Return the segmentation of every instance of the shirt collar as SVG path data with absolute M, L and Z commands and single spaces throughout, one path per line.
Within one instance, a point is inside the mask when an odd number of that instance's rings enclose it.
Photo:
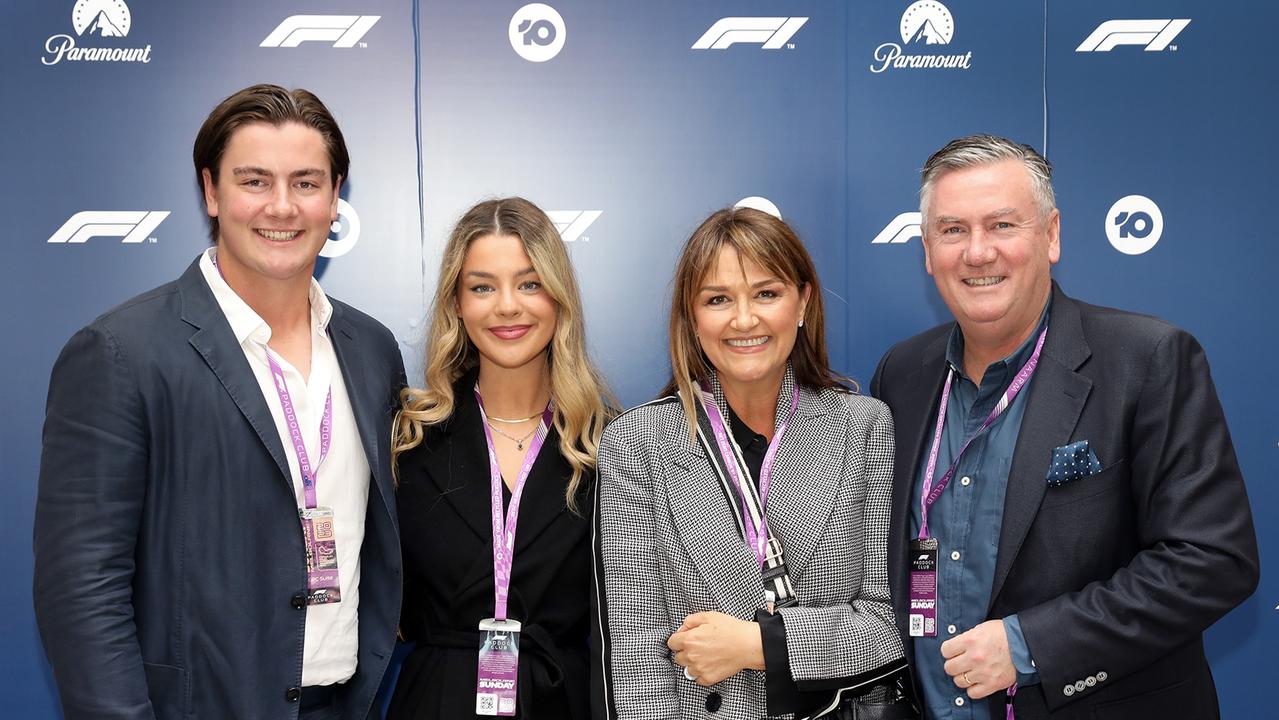
M 271 339 L 271 327 L 228 285 L 215 264 L 217 248 L 213 246 L 201 254 L 200 267 L 206 281 L 225 316 L 238 343 L 242 345 L 248 339 L 265 345 Z M 309 298 L 313 331 L 321 335 L 325 334 L 333 312 L 332 305 L 316 280 L 311 278 L 309 290 Z
M 987 372 L 1007 367 L 1020 367 L 1030 358 L 1039 335 L 1046 327 L 1052 303 L 1052 293 L 1050 293 L 1036 327 L 1021 344 L 1008 356 L 1001 360 L 994 362 L 987 368 Z M 946 359 L 948 365 L 958 376 L 966 378 L 963 365 L 964 339 L 960 326 L 957 322 L 953 327 L 949 338 Z

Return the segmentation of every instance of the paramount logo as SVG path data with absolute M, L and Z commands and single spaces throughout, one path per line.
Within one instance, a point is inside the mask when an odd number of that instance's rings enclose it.
M 953 37 L 954 29 L 954 19 L 946 6 L 934 0 L 919 0 L 908 7 L 901 17 L 900 34 L 903 44 L 909 49 L 948 45 Z M 881 73 L 889 69 L 933 69 L 937 68 L 960 69 L 970 69 L 972 56 L 971 51 L 951 54 L 917 53 L 904 52 L 902 45 L 890 41 L 877 47 L 873 55 L 875 63 L 869 66 L 870 72 Z
M 123 0 L 77 0 L 72 11 L 72 25 L 78 37 L 122 38 L 127 36 L 131 26 L 131 13 Z M 41 60 L 45 66 L 55 65 L 63 61 L 118 62 L 150 62 L 151 44 L 144 47 L 78 47 L 75 38 L 68 34 L 56 34 L 48 38 L 44 46 L 45 55 Z

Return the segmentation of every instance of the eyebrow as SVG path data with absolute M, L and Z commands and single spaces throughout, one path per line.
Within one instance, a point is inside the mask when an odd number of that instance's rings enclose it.
M 1005 207 L 993 211 L 987 214 L 984 219 L 1000 217 L 1017 214 L 1018 210 L 1012 207 Z M 938 216 L 933 224 L 942 225 L 940 224 L 964 223 L 963 219 L 957 216 Z
M 783 282 L 779 277 L 771 277 L 754 283 L 750 287 L 753 289 L 763 287 L 771 284 Z M 730 289 L 726 286 L 716 285 L 709 285 L 700 287 L 700 292 L 726 292 Z
M 498 279 L 498 275 L 491 273 L 477 270 L 473 270 L 466 273 L 465 277 L 474 277 L 484 279 L 489 279 L 494 280 Z M 515 273 L 514 277 L 521 277 L 530 274 L 536 273 L 536 271 L 533 267 L 529 267 Z
M 273 174 L 264 168 L 256 166 L 241 166 L 233 169 L 231 173 L 235 176 L 270 176 Z M 327 176 L 327 171 L 320 168 L 303 168 L 290 173 L 291 178 L 316 176 L 323 177 Z

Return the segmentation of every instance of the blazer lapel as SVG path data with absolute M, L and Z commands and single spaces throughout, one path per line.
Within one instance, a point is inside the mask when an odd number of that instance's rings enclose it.
M 384 473 L 380 458 L 381 452 L 389 452 L 389 448 L 381 448 L 384 426 L 390 420 L 386 417 L 388 397 L 371 395 L 371 387 L 366 381 L 364 363 L 359 361 L 360 337 L 357 328 L 346 319 L 343 305 L 330 299 L 333 310 L 328 329 L 330 337 L 355 418 L 358 432 L 379 494 L 385 507 L 395 507 L 393 480 Z
M 1054 448 L 1068 442 L 1093 385 L 1088 378 L 1075 372 L 1091 354 L 1083 334 L 1078 308 L 1054 283 L 1047 337 L 1040 362 L 1028 391 L 1027 404 L 1009 474 L 990 605 L 994 604 L 1038 510 L 1046 490 L 1045 472 Z
M 763 606 L 765 601 L 760 572 L 755 556 L 743 540 L 720 482 L 700 445 L 691 450 L 680 441 L 687 436 L 681 432 L 675 437 L 679 446 L 670 449 L 667 460 L 677 468 L 666 473 L 669 510 L 675 529 L 689 557 L 702 575 L 705 586 L 714 599 L 718 610 L 742 618 L 751 617 L 755 609 Z M 743 583 L 742 578 L 754 578 L 756 582 Z
M 251 426 L 276 463 L 282 479 L 292 497 L 294 490 L 285 451 L 273 418 L 259 385 L 222 311 L 205 280 L 197 258 L 178 281 L 178 290 L 181 297 L 182 319 L 197 329 L 188 341 L 202 357 Z
M 565 494 L 567 479 L 571 472 L 571 467 L 559 452 L 560 435 L 552 429 L 548 435 L 539 455 L 531 469 L 521 501 L 515 543 L 516 558 L 539 538 L 562 514 L 567 513 Z
M 950 333 L 943 333 L 922 353 L 920 365 L 904 379 L 900 386 L 906 388 L 905 397 L 894 405 L 896 437 L 891 528 L 896 532 L 889 540 L 887 559 L 893 584 L 891 591 L 900 618 L 904 618 L 908 597 L 908 565 L 906 557 L 910 539 L 911 509 L 917 498 L 914 493 L 915 481 L 919 474 L 921 457 L 935 423 L 936 408 L 946 376 L 945 353 Z
M 842 440 L 843 434 L 833 426 L 828 412 L 817 393 L 802 389 L 796 415 L 786 433 L 786 439 L 778 451 L 771 489 L 766 510 L 771 529 L 781 543 L 787 568 L 797 586 L 809 559 L 824 534 L 832 512 L 839 487 L 843 458 L 814 457 L 814 451 L 821 452 L 832 445 L 832 437 Z M 782 395 L 788 410 L 790 388 L 784 384 Z M 774 525 L 773 518 L 786 518 Z
M 425 460 L 427 475 L 440 493 L 441 499 L 475 535 L 482 549 L 475 553 L 451 600 L 458 607 L 481 585 L 485 585 L 483 591 L 491 594 L 493 578 L 491 512 L 491 490 L 486 447 L 483 440 L 478 409 L 467 385 L 464 390 L 455 393 L 457 403 L 454 414 L 443 429 L 434 449 Z

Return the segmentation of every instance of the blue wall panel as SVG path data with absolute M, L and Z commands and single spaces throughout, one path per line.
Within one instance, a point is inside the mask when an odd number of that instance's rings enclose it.
M 666 381 L 665 328 L 671 269 L 683 240 L 709 212 L 753 195 L 769 199 L 809 244 L 826 286 L 830 348 L 837 368 L 866 383 L 890 343 L 947 319 L 906 218 L 900 242 L 871 242 L 899 215 L 917 210 L 918 170 L 930 152 L 955 135 L 989 131 L 1036 144 L 1053 160 L 1063 222 L 1063 259 L 1054 274 L 1069 292 L 1087 300 L 1157 314 L 1194 332 L 1207 349 L 1248 482 L 1264 558 L 1279 540 L 1276 520 L 1279 428 L 1268 362 L 1276 353 L 1274 274 L 1279 250 L 1262 229 L 1279 154 L 1274 138 L 1273 53 L 1256 33 L 1279 23 L 1273 4 L 1133 0 L 1060 2 L 859 0 L 648 2 L 553 1 L 563 48 L 543 63 L 527 61 L 513 47 L 509 26 L 531 12 L 513 0 L 456 3 L 368 0 L 190 3 L 134 0 L 107 15 L 124 37 L 79 33 L 75 12 L 101 9 L 95 0 L 16 0 L 0 7 L 0 86 L 6 101 L 3 140 L 8 167 L 0 186 L 11 259 L 3 265 L 0 418 L 0 577 L 1 678 L 6 717 L 57 717 L 57 701 L 30 610 L 31 529 L 45 391 L 52 362 L 68 335 L 113 304 L 177 276 L 205 244 L 205 219 L 190 163 L 191 141 L 208 110 L 226 94 L 257 81 L 310 88 L 329 104 L 343 127 L 354 163 L 343 194 L 361 231 L 333 239 L 350 252 L 319 264 L 325 289 L 380 318 L 399 336 L 412 377 L 421 373 L 423 321 L 447 231 L 465 208 L 485 197 L 520 193 L 563 218 L 596 218 L 565 233 L 583 287 L 592 352 L 625 403 L 647 400 Z M 1272 681 L 1279 580 L 1263 570 L 1261 591 L 1207 633 L 1225 718 L 1254 717 Z M 100 236 L 77 244 L 46 242 L 63 223 L 80 211 L 169 212 L 140 244 Z M 288 16 L 326 14 L 378 17 L 349 43 L 311 39 L 286 48 L 260 46 Z M 1163 214 L 1159 241 L 1143 254 L 1127 255 L 1111 245 L 1115 202 L 1131 194 L 1149 198 Z M 1125 36 L 1110 50 L 1079 51 L 1079 45 L 1107 20 L 1190 20 L 1166 42 Z M 776 18 L 771 30 L 720 49 L 691 47 L 720 20 L 731 17 Z M 56 52 L 69 41 L 81 50 L 147 48 L 149 62 L 77 61 Z M 925 67 L 933 56 L 963 56 L 962 67 Z M 892 54 L 921 58 L 883 66 Z

